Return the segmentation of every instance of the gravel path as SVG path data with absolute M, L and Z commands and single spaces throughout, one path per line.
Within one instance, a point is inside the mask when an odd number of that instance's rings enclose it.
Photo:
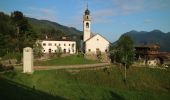
M 110 63 L 98 63 L 96 64 L 90 64 L 76 65 L 69 65 L 63 66 L 65 65 L 61 66 L 34 66 L 34 70 L 45 70 L 58 69 L 71 69 L 84 68 L 90 68 L 101 67 L 110 65 Z

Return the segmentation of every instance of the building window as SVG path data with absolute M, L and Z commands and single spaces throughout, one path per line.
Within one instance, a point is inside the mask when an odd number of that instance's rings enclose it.
M 88 19 L 88 15 L 86 18 Z
M 69 45 L 70 47 L 70 44 Z
M 74 53 L 74 49 L 72 49 L 73 54 Z
M 99 39 L 96 40 L 99 41 Z
M 91 49 L 88 49 L 88 52 L 91 52 Z
M 56 42 L 54 45 L 57 46 Z
M 106 48 L 105 50 L 106 54 L 108 51 Z
M 62 50 L 64 51 L 64 54 L 66 54 L 66 49 Z
M 44 51 L 45 53 L 45 50 Z
M 61 46 L 60 42 L 58 46 Z
M 43 43 L 43 46 L 46 46 L 46 43 Z
M 48 43 L 48 46 L 52 46 L 52 43 Z
M 66 44 L 63 45 L 66 46 Z
M 51 49 L 49 49 L 49 53 L 51 53 Z
M 87 21 L 86 26 L 86 28 L 89 28 L 89 23 Z
M 73 49 L 74 48 L 74 44 L 72 44 Z

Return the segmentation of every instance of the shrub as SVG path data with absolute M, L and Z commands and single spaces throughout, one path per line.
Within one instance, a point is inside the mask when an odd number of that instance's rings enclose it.
M 40 42 L 41 41 L 37 41 L 33 46 L 34 57 L 37 58 L 41 58 L 43 55 L 43 51 L 42 53 L 43 48 Z
M 62 51 L 61 47 L 57 46 L 57 48 L 56 53 L 55 53 L 57 57 L 61 57 L 62 53 Z
M 5 66 L 1 64 L 0 65 L 0 72 L 6 71 L 10 71 L 15 69 L 14 68 L 13 66 Z
M 12 59 L 16 59 L 17 61 L 17 63 L 21 63 L 22 57 L 22 53 L 16 52 L 18 53 L 11 52 L 13 53 L 10 53 L 6 54 L 3 58 L 3 60 Z
M 77 57 L 84 57 L 84 54 L 81 52 L 80 51 L 77 55 Z
M 97 59 L 100 60 L 101 60 L 102 57 L 101 52 L 102 51 L 98 50 L 96 52 Z

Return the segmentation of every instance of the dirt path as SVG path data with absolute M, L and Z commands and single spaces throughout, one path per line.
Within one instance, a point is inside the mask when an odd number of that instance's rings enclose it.
M 34 70 L 46 70 L 59 69 L 71 69 L 84 68 L 90 68 L 101 67 L 110 65 L 110 63 L 98 63 L 96 64 L 90 64 L 76 65 L 69 65 L 63 66 L 65 65 L 61 66 L 63 65 L 59 66 L 34 66 Z

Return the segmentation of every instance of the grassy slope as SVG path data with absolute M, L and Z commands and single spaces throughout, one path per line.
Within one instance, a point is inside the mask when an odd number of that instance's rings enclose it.
M 1 74 L 0 83 L 0 89 L 4 92 L 0 91 L 1 96 L 5 98 L 15 97 L 16 98 L 22 97 L 24 99 L 28 98 L 27 96 L 32 99 L 48 99 L 46 100 L 62 99 L 81 100 L 79 99 L 86 100 L 111 100 L 115 99 L 115 100 L 119 99 L 121 100 L 125 99 L 129 100 L 133 99 L 144 100 L 142 99 L 161 100 L 166 100 L 170 99 L 170 75 L 169 71 L 156 69 L 140 68 L 132 68 L 128 70 L 128 80 L 126 85 L 122 80 L 122 70 L 116 67 L 106 71 L 102 70 L 81 70 L 77 73 L 71 73 L 66 70 L 61 70 L 41 71 L 37 71 L 32 75 L 28 75 L 16 72 L 12 73 L 7 73 Z M 16 86 L 11 88 L 11 85 L 5 86 L 9 83 Z M 21 89 L 17 87 L 24 87 L 25 91 Z M 12 95 L 9 97 L 4 95 L 10 94 Z M 11 80 L 13 82 L 7 82 Z
M 35 62 L 35 65 L 40 66 L 45 66 L 60 65 L 71 65 L 86 64 L 90 64 L 99 63 L 99 61 L 90 60 L 83 58 L 85 57 L 73 55 L 72 56 L 68 56 L 60 58 L 55 58 L 50 60 L 44 61 L 39 61 Z

